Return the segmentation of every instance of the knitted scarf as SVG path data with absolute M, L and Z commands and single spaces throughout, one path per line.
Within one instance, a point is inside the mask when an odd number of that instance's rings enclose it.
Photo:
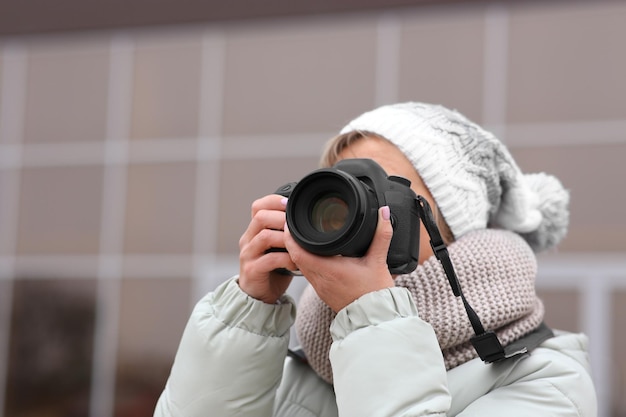
M 543 304 L 536 294 L 534 286 L 537 266 L 535 255 L 523 238 L 513 232 L 491 229 L 484 229 L 466 234 L 448 247 L 457 276 L 466 297 L 480 318 L 485 328 L 494 330 L 504 347 L 532 331 L 541 324 L 544 314 Z M 473 359 L 478 356 L 469 340 L 474 334 L 460 298 L 454 295 L 439 261 L 433 255 L 413 272 L 396 278 L 394 285 L 407 288 L 412 295 L 421 318 L 433 327 L 448 370 Z M 332 371 L 329 359 L 329 353 L 332 340 L 329 328 L 335 314 L 317 295 L 309 285 L 298 302 L 298 313 L 295 326 L 298 338 L 310 365 L 321 378 L 332 384 Z

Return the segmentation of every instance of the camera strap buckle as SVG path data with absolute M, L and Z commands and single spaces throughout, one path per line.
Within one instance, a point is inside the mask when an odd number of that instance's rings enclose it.
M 491 363 L 525 354 L 549 338 L 553 336 L 552 330 L 543 323 L 531 333 L 504 348 L 493 330 L 485 330 L 478 315 L 473 309 L 463 294 L 461 286 L 454 269 L 449 253 L 437 226 L 428 201 L 422 196 L 417 195 L 417 206 L 420 217 L 430 237 L 430 243 L 435 256 L 441 263 L 454 295 L 461 298 L 469 320 L 475 334 L 470 340 L 479 357 L 486 363 Z
M 486 331 L 485 333 L 473 336 L 470 340 L 476 351 L 484 362 L 491 363 L 504 359 L 506 355 L 504 350 L 496 334 L 492 331 Z

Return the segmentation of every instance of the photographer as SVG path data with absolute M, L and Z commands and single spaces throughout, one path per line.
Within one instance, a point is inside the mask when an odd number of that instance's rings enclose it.
M 404 103 L 379 108 L 355 118 L 326 146 L 321 165 L 331 167 L 341 160 L 362 159 L 376 161 L 388 175 L 408 178 L 420 216 L 419 235 L 419 249 L 396 244 L 410 230 L 400 214 L 404 205 L 382 200 L 367 224 L 376 224 L 366 251 L 358 256 L 325 256 L 304 249 L 297 223 L 288 216 L 296 205 L 298 185 L 289 198 L 276 194 L 266 196 L 252 203 L 252 218 L 240 241 L 240 272 L 200 301 L 188 322 L 167 384 L 155 410 L 155 416 L 308 416 L 572 416 L 595 417 L 596 401 L 587 359 L 585 335 L 552 331 L 543 324 L 544 309 L 535 292 L 536 259 L 534 253 L 558 245 L 568 226 L 568 194 L 556 178 L 543 174 L 523 175 L 502 143 L 457 112 L 425 103 Z M 352 220 L 342 194 L 328 204 L 328 224 L 318 225 L 320 236 L 338 234 Z M 295 304 L 285 293 L 293 277 L 284 270 L 300 271 L 311 284 L 299 301 L 297 318 Z M 294 323 L 305 359 L 288 356 L 289 329 Z M 389 261 L 397 250 L 415 258 L 415 264 L 395 269 Z M 402 181 L 393 180 L 388 189 L 402 188 Z

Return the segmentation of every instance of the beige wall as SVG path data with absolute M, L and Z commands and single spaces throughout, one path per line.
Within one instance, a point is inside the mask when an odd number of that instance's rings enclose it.
M 457 109 L 501 135 L 524 170 L 557 174 L 572 194 L 570 232 L 559 252 L 549 254 L 550 263 L 568 256 L 594 260 L 597 256 L 626 259 L 623 180 L 626 176 L 626 53 L 626 4 L 618 2 L 545 2 L 499 6 L 477 5 L 415 8 L 396 13 L 357 14 L 186 27 L 9 38 L 0 40 L 0 303 L 12 303 L 9 295 L 29 279 L 48 279 L 62 286 L 71 278 L 93 281 L 95 360 L 91 370 L 92 415 L 123 414 L 141 393 L 160 390 L 191 306 L 205 292 L 236 271 L 237 242 L 248 221 L 251 200 L 316 168 L 320 146 L 350 118 L 381 103 L 404 100 L 437 102 Z M 542 291 L 552 323 L 571 330 L 583 329 L 581 287 L 546 286 Z M 12 341 L 25 332 L 9 328 L 9 306 L 0 308 L 0 354 L 15 359 L 0 367 L 0 392 L 20 370 Z M 614 384 L 606 410 L 614 416 L 625 415 L 626 362 L 616 357 L 613 373 L 605 376 Z M 615 337 L 607 342 L 613 349 L 624 350 L 622 318 L 607 324 Z M 624 292 L 614 291 L 612 316 L 619 317 Z M 15 405 L 10 394 L 3 403 Z M 616 278 L 626 283 L 626 271 Z

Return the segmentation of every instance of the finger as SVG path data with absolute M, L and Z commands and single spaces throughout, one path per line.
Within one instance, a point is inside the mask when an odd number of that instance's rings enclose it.
M 389 251 L 390 244 L 393 234 L 393 229 L 391 221 L 391 214 L 388 206 L 384 206 L 379 209 L 377 226 L 376 231 L 366 255 L 375 259 L 377 263 L 383 263 L 386 265 L 388 251 Z
M 246 230 L 242 236 L 239 243 L 240 249 L 245 245 L 252 241 L 256 236 L 264 230 L 274 230 L 278 231 L 282 230 L 285 220 L 285 213 L 282 211 L 264 209 L 257 212 L 253 217 Z
M 291 259 L 287 252 L 271 252 L 249 262 L 241 263 L 240 268 L 241 274 L 248 277 L 261 276 L 266 277 L 268 273 L 270 273 L 279 269 L 284 269 L 293 271 L 298 269 Z
M 247 244 L 243 246 L 240 252 L 240 268 L 243 274 L 247 276 L 255 276 L 264 275 L 276 269 L 281 268 L 292 270 L 298 269 L 297 268 L 284 248 L 283 238 L 282 236 L 283 232 L 266 229 L 257 235 Z M 283 249 L 282 251 L 273 249 Z
M 284 246 L 288 252 L 291 260 L 297 269 L 301 271 L 305 276 L 324 275 L 323 271 L 327 271 L 330 267 L 335 257 L 327 257 L 314 254 L 302 248 L 295 240 L 291 234 L 287 225 L 285 223 L 283 234 L 284 242 Z
M 284 246 L 289 253 L 294 255 L 291 257 L 295 256 L 299 258 L 301 254 L 305 254 L 304 252 L 297 242 L 295 241 L 290 233 L 287 223 L 284 223 L 283 228 L 283 240 Z
M 286 252 L 271 252 L 266 254 L 259 260 L 261 268 L 268 271 L 275 271 L 278 269 L 293 271 L 299 270 L 295 264 L 291 259 L 290 255 Z
M 255 259 L 271 252 L 272 249 L 284 249 L 284 245 L 283 232 L 278 230 L 262 229 L 259 233 L 255 234 L 249 241 L 244 244 L 242 244 L 240 257 L 245 260 Z
M 283 224 L 283 238 L 284 246 L 290 255 L 291 259 L 297 264 L 298 260 L 307 255 L 307 251 L 306 253 L 293 238 L 289 230 L 287 223 Z
M 251 217 L 253 218 L 259 211 L 264 210 L 275 210 L 284 211 L 287 203 L 287 198 L 280 195 L 275 194 L 271 194 L 260 198 L 256 200 L 252 203 L 251 210 Z

